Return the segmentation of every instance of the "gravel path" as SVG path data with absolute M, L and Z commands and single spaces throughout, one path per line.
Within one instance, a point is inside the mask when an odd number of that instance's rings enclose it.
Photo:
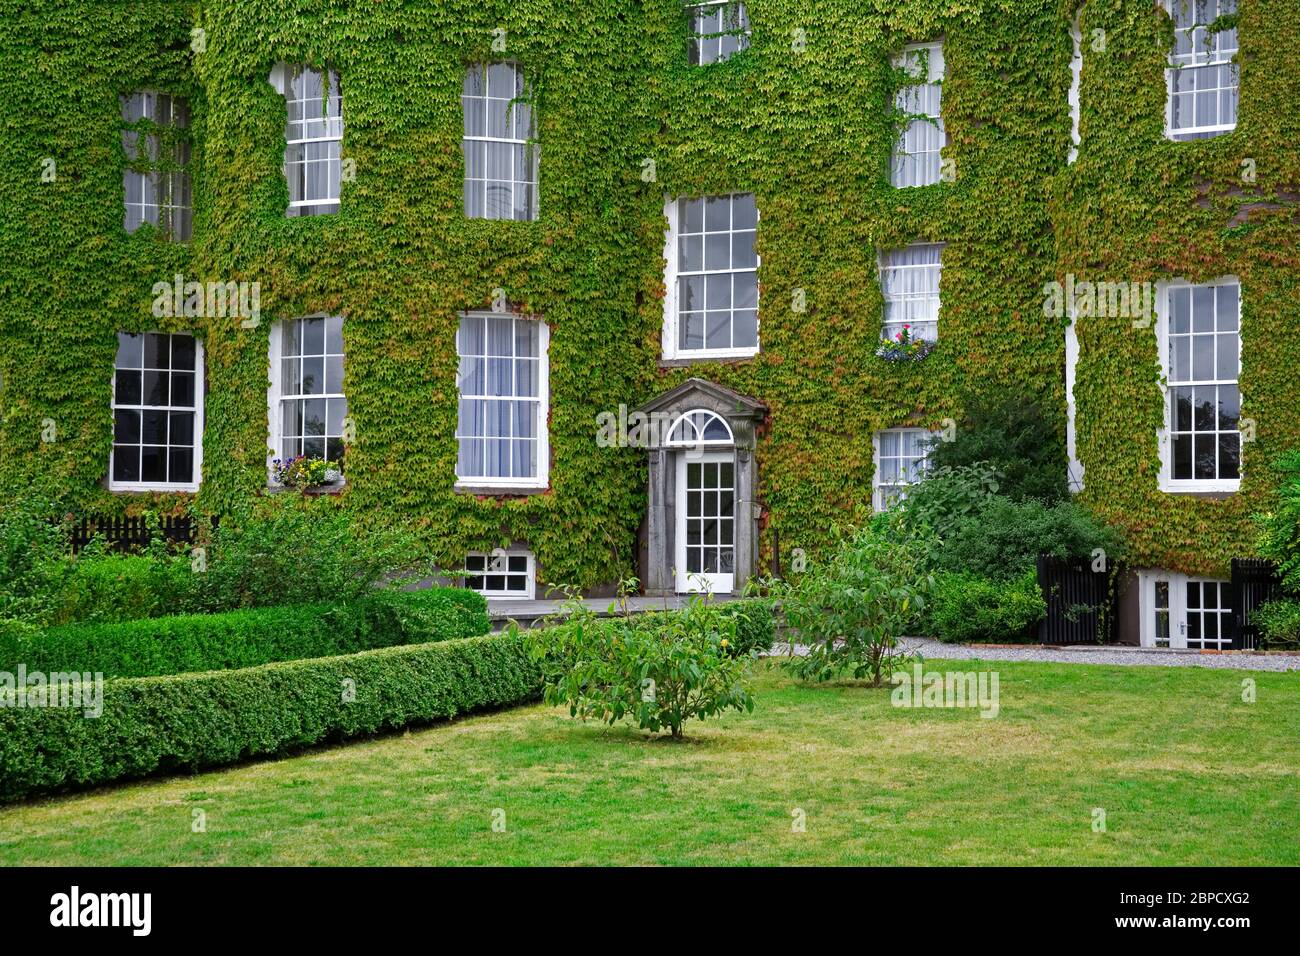
M 1063 648 L 1051 648 L 1035 645 L 1007 647 L 946 644 L 929 638 L 905 638 L 900 643 L 909 651 L 918 652 L 926 659 L 970 659 L 1117 665 L 1192 667 L 1268 671 L 1300 671 L 1300 654 L 1253 653 L 1247 652 L 1207 653 L 1121 646 L 1078 646 Z M 788 653 L 788 645 L 778 644 L 773 649 L 773 657 Z M 805 648 L 796 645 L 796 653 L 806 652 Z

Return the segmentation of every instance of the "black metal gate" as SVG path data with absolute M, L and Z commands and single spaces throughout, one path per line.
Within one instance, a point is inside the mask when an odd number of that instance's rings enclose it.
M 1037 559 L 1037 580 L 1047 606 L 1046 617 L 1039 623 L 1038 636 L 1040 643 L 1057 645 L 1104 643 L 1114 640 L 1117 583 L 1121 577 L 1121 569 L 1108 564 L 1104 570 L 1093 570 L 1092 562 L 1082 559 L 1062 559 L 1040 554 Z
M 1281 596 L 1281 586 L 1276 567 L 1272 562 L 1259 558 L 1234 558 L 1231 562 L 1231 577 L 1229 596 L 1233 630 L 1231 649 L 1256 649 L 1259 645 L 1259 627 L 1253 620 L 1255 610 L 1266 601 Z

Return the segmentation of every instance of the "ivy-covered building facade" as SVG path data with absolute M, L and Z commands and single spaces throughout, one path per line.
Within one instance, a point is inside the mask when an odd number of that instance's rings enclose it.
M 106 514 L 196 507 L 216 515 L 276 489 L 293 467 L 364 520 L 418 528 L 447 568 L 470 568 L 472 584 L 494 596 L 539 596 L 549 583 L 600 591 L 634 575 L 648 591 L 734 590 L 892 500 L 924 469 L 925 438 L 961 415 L 960 396 L 1018 390 L 1052 415 L 1079 499 L 1128 534 L 1135 569 L 1124 640 L 1182 645 L 1189 620 L 1204 635 L 1231 557 L 1252 553 L 1251 516 L 1273 500 L 1276 454 L 1298 443 L 1295 391 L 1300 179 L 1300 9 L 1290 0 L 747 1 L 682 5 L 681 0 L 356 2 L 236 0 L 108 5 L 2 3 L 0 127 L 0 494 L 53 480 L 70 506 Z

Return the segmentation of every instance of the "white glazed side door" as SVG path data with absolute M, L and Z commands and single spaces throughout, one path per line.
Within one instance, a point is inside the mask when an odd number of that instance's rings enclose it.
M 1231 637 L 1231 613 L 1228 606 L 1228 582 L 1163 571 L 1148 571 L 1141 574 L 1141 614 L 1140 642 L 1142 646 L 1178 649 L 1213 650 L 1229 647 Z

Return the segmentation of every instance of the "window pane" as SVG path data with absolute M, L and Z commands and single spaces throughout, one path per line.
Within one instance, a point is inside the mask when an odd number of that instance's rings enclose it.
M 540 346 L 541 325 L 537 320 L 519 316 L 476 313 L 462 316 L 457 344 L 462 368 L 458 379 L 461 398 L 457 429 L 460 446 L 457 475 L 461 478 L 531 478 L 539 476 L 537 437 L 541 402 L 530 400 L 540 396 L 542 356 Z M 493 399 L 471 399 L 471 395 L 489 395 Z

